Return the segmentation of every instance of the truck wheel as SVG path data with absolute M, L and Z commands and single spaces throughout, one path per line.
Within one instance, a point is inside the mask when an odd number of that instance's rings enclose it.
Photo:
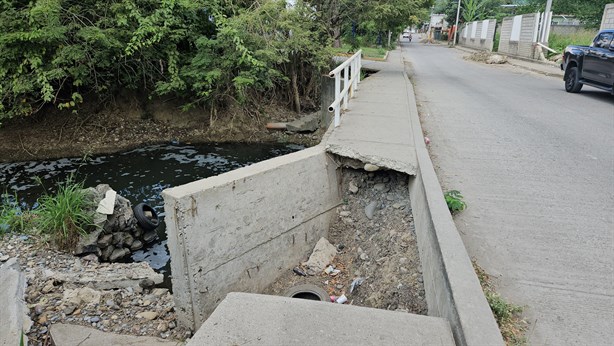
M 579 92 L 582 88 L 583 84 L 579 81 L 578 71 L 577 67 L 573 66 L 575 67 L 570 67 L 565 82 L 565 87 L 566 91 L 571 93 L 575 93 Z

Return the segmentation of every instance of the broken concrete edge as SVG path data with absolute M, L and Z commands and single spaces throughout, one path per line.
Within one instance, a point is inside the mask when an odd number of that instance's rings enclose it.
M 454 336 L 457 345 L 505 345 L 500 331 L 484 295 L 468 254 L 443 197 L 443 193 L 423 138 L 424 138 L 417 109 L 413 87 L 406 72 L 405 74 L 410 112 L 410 117 L 418 162 L 418 170 L 416 176 L 411 179 L 409 188 L 422 267 L 429 315 L 445 318 L 450 322 Z
M 0 266 L 0 305 L 3 310 L 0 314 L 0 345 L 20 345 L 23 337 L 23 344 L 27 346 L 28 340 L 26 334 L 29 332 L 32 322 L 28 314 L 28 309 L 25 300 L 26 285 L 27 285 L 25 276 L 20 270 L 19 264 L 17 258 L 11 258 Z
M 58 323 L 50 325 L 50 335 L 54 345 L 63 346 L 78 346 L 119 345 L 142 346 L 165 346 L 182 345 L 185 343 L 178 341 L 174 341 L 148 336 L 144 336 L 124 335 L 106 332 L 103 332 L 95 328 L 76 325 Z
M 363 155 L 348 147 L 331 144 L 326 144 L 326 151 L 328 152 L 345 158 L 349 158 L 357 160 L 366 164 L 371 164 L 385 169 L 392 170 L 411 175 L 416 175 L 417 168 L 402 162 L 383 158 L 375 155 Z

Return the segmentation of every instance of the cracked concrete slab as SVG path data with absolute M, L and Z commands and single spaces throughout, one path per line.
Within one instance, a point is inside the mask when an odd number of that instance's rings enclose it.
M 0 316 L 0 345 L 20 345 L 22 334 L 24 339 L 24 344 L 27 344 L 27 336 L 25 335 L 31 327 L 32 323 L 27 313 L 28 311 L 25 301 L 26 279 L 22 272 L 20 271 L 19 264 L 16 258 L 12 258 L 0 266 L 0 306 L 3 310 Z
M 400 312 L 285 297 L 243 293 L 229 293 L 206 322 L 202 326 L 188 343 L 189 345 L 354 345 L 455 345 L 449 324 L 445 319 Z

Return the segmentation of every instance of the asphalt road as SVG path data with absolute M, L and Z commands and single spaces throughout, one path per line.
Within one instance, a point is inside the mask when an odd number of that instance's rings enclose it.
M 442 46 L 425 45 L 414 42 L 402 44 L 405 59 L 410 62 L 410 77 L 414 84 L 424 130 L 431 140 L 430 151 L 443 188 L 461 190 L 469 207 L 454 219 L 469 252 L 489 274 L 496 276 L 498 291 L 511 302 L 524 306 L 529 327 L 527 337 L 530 345 L 611 345 L 614 333 L 614 98 L 606 93 L 586 86 L 581 94 L 567 94 L 560 78 L 548 77 L 507 65 L 495 66 L 463 60 L 464 52 Z

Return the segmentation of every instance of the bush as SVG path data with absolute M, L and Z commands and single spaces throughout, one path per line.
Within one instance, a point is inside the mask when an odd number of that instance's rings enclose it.
M 86 192 L 83 188 L 83 182 L 79 183 L 75 182 L 73 177 L 69 177 L 66 181 L 57 185 L 57 193 L 54 195 L 45 194 L 39 200 L 40 205 L 36 212 L 35 224 L 38 230 L 41 234 L 49 236 L 54 243 L 61 249 L 68 250 L 78 242 L 80 235 L 88 233 L 93 227 L 93 221 L 94 215 L 92 211 L 94 207 L 92 200 L 88 197 Z

